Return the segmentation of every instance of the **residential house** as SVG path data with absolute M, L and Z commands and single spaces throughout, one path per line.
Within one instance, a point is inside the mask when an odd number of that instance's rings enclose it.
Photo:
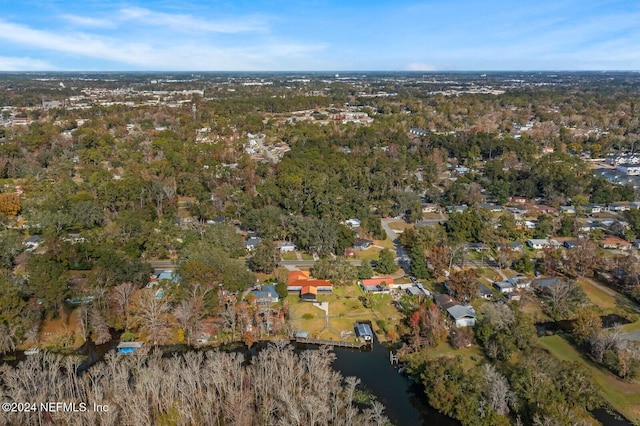
M 300 292 L 303 287 L 315 287 L 318 292 L 332 292 L 332 284 L 325 280 L 321 280 L 310 278 L 310 275 L 308 271 L 301 271 L 298 270 L 294 271 L 290 271 L 288 276 L 287 285 L 287 290 L 290 292 Z
M 607 236 L 601 240 L 599 244 L 602 248 L 609 249 L 613 249 L 626 250 L 630 249 L 631 245 L 626 241 L 618 237 L 612 236 Z
M 391 277 L 380 277 L 378 278 L 364 279 L 358 282 L 361 287 L 362 287 L 365 292 L 380 293 L 389 293 L 389 288 L 391 288 L 395 280 Z
M 520 242 L 516 241 L 512 242 L 509 242 L 508 244 L 513 251 L 515 251 L 519 252 L 522 250 L 523 246 L 524 245 Z
M 494 287 L 503 294 L 511 293 L 511 292 L 515 291 L 515 285 L 508 281 L 499 281 L 493 283 L 493 287 Z
M 508 278 L 507 281 L 519 289 L 528 288 L 531 286 L 532 279 L 523 275 L 516 275 L 518 276 Z
M 604 207 L 600 205 L 596 204 L 588 204 L 584 206 L 584 209 L 585 213 L 591 214 L 600 213 L 604 210 Z
M 531 284 L 532 288 L 539 292 L 543 292 L 548 291 L 548 289 L 553 287 L 564 280 L 558 277 L 550 277 L 548 278 L 538 278 L 533 280 Z
M 527 200 L 527 198 L 522 196 L 515 196 L 511 197 L 511 202 L 518 204 L 526 204 Z
M 447 310 L 449 307 L 454 306 L 458 304 L 451 296 L 443 294 L 437 294 L 435 295 L 434 296 L 434 300 L 439 308 L 443 310 Z
M 43 240 L 42 236 L 40 235 L 34 235 L 23 241 L 23 245 L 27 247 L 26 251 L 31 252 L 37 249 L 41 244 Z
M 447 307 L 447 311 L 451 316 L 455 322 L 455 326 L 459 328 L 464 327 L 471 327 L 475 326 L 476 320 L 476 316 L 475 311 L 472 306 L 455 305 L 448 308 Z
M 616 166 L 616 170 L 629 176 L 635 176 L 640 175 L 640 165 L 636 164 L 627 163 L 623 163 Z
M 353 218 L 345 221 L 344 220 L 344 224 L 353 228 L 356 228 L 361 226 L 361 221 L 358 219 Z
M 527 244 L 530 248 L 538 250 L 545 248 L 558 248 L 562 245 L 559 242 L 550 238 L 545 239 L 531 239 L 527 240 Z
M 261 239 L 259 238 L 249 238 L 249 239 L 243 242 L 244 247 L 247 251 L 252 252 L 257 246 L 261 241 Z
M 430 203 L 422 203 L 421 209 L 423 214 L 424 213 L 435 213 L 439 211 L 440 210 L 440 206 L 436 204 Z
M 477 207 L 486 209 L 492 212 L 500 212 L 503 210 L 502 206 L 497 205 L 492 203 L 479 203 L 478 202 Z
M 223 216 L 219 216 L 211 219 L 209 219 L 205 222 L 208 224 L 212 224 L 216 225 L 219 224 L 223 224 L 226 222 L 226 218 Z
M 311 286 L 305 286 L 301 288 L 300 293 L 300 299 L 304 301 L 310 301 L 314 302 L 317 301 L 318 290 L 317 287 Z
M 617 212 L 627 211 L 631 209 L 631 206 L 627 203 L 613 203 L 608 206 L 608 210 L 612 211 Z
M 479 287 L 478 296 L 483 299 L 487 300 L 491 300 L 493 297 L 493 293 L 490 288 L 486 286 L 487 285 L 481 283 Z
M 578 244 L 578 240 L 574 239 L 568 239 L 570 240 L 566 240 L 563 242 L 563 246 L 568 249 L 573 249 Z
M 361 250 L 365 250 L 373 245 L 373 241 L 368 239 L 356 238 L 355 242 L 353 247 Z
M 275 285 L 264 285 L 258 290 L 254 289 L 249 293 L 256 296 L 256 303 L 277 303 L 279 300 L 279 296 L 277 291 Z
M 278 244 L 278 248 L 281 253 L 292 252 L 294 252 L 296 249 L 296 245 L 290 242 L 283 242 Z
M 564 214 L 572 214 L 572 215 L 576 213 L 575 207 L 573 206 L 560 206 L 560 212 Z

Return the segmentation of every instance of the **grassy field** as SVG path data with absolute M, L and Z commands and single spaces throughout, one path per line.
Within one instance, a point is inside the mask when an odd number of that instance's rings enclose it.
M 612 296 L 606 293 L 600 289 L 594 286 L 585 280 L 578 278 L 575 282 L 582 287 L 590 301 L 594 304 L 606 310 L 614 309 L 617 307 L 617 303 L 616 299 Z
M 478 345 L 473 345 L 467 348 L 455 349 L 447 342 L 443 342 L 434 348 L 431 348 L 426 351 L 428 359 L 435 359 L 444 356 L 454 357 L 460 355 L 462 358 L 462 364 L 465 369 L 468 369 L 479 364 L 486 359 L 481 349 Z
M 588 368 L 596 382 L 601 388 L 601 393 L 605 401 L 630 420 L 635 423 L 640 422 L 640 384 L 636 381 L 631 382 L 622 380 L 597 365 L 582 355 L 568 342 L 563 338 L 557 335 L 541 337 L 539 341 L 543 347 L 550 351 L 553 355 L 559 359 L 569 361 L 576 361 Z
M 404 231 L 404 230 L 415 227 L 414 226 L 414 224 L 403 222 L 389 222 L 389 227 L 394 230 Z
M 384 240 L 374 240 L 374 245 L 381 246 L 385 248 L 390 248 L 388 249 L 394 250 L 395 248 L 393 241 L 387 236 L 388 237 Z
M 297 260 L 297 257 L 295 252 L 284 252 L 286 253 L 282 253 L 281 256 L 283 260 Z
M 372 309 L 365 308 L 359 297 L 364 295 L 363 291 L 356 285 L 341 287 L 336 287 L 333 294 L 319 296 L 317 301 L 329 303 L 329 316 L 328 327 L 325 327 L 325 313 L 311 303 L 300 301 L 298 295 L 289 295 L 287 299 L 290 308 L 289 321 L 295 331 L 306 331 L 312 336 L 318 336 L 322 338 L 337 340 L 342 340 L 340 333 L 344 331 L 353 331 L 354 322 L 361 320 L 371 321 L 373 328 L 380 341 L 386 341 L 385 335 L 376 321 L 383 320 L 389 329 L 394 328 L 400 320 L 401 315 L 393 305 L 390 295 L 373 295 Z
M 372 246 L 365 250 L 356 250 L 356 258 L 362 260 L 376 260 L 379 258 L 379 254 L 382 249 L 381 248 Z

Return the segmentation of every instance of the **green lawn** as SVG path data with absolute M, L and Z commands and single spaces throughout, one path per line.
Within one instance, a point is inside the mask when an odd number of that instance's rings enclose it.
M 617 307 L 617 303 L 616 299 L 612 296 L 608 294 L 584 280 L 579 278 L 575 282 L 582 287 L 590 301 L 594 304 L 603 309 L 608 310 L 613 309 Z
M 381 319 L 389 324 L 388 328 L 394 328 L 402 316 L 394 306 L 390 295 L 374 295 L 373 305 L 372 309 L 365 308 L 359 297 L 365 294 L 356 284 L 348 286 L 336 287 L 333 294 L 319 295 L 318 300 L 329 303 L 329 328 L 321 331 L 324 327 L 324 312 L 317 308 L 313 304 L 300 301 L 298 295 L 288 295 L 287 300 L 290 310 L 289 321 L 294 329 L 306 331 L 312 335 L 319 334 L 323 338 L 339 340 L 341 330 L 352 330 L 354 322 L 360 320 L 367 320 L 372 322 L 374 331 L 378 334 L 379 340 L 384 341 L 385 337 L 375 321 Z M 305 315 L 308 319 L 303 318 Z
M 287 253 L 282 253 L 281 256 L 283 260 L 297 260 L 297 257 L 295 253 L 293 252 L 285 252 Z
M 415 227 L 414 226 L 414 224 L 410 224 L 405 222 L 389 222 L 389 227 L 394 230 L 404 231 L 404 230 Z
M 631 382 L 622 380 L 582 355 L 567 341 L 559 335 L 540 337 L 539 340 L 540 344 L 559 359 L 569 361 L 576 361 L 587 367 L 591 373 L 593 378 L 600 387 L 602 396 L 611 406 L 633 422 L 640 422 L 640 384 L 636 381 Z
M 362 260 L 376 260 L 379 258 L 379 254 L 382 249 L 378 247 L 374 247 L 372 246 L 365 250 L 356 250 L 356 258 Z

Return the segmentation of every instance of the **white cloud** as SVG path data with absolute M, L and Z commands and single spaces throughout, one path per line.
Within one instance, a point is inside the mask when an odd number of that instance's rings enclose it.
M 115 37 L 108 37 L 82 32 L 68 33 L 64 34 L 34 29 L 26 26 L 0 20 L 0 39 L 18 46 L 24 46 L 50 52 L 60 52 L 73 57 L 74 65 L 59 68 L 81 69 L 87 57 L 110 63 L 109 69 L 180 70 L 275 70 L 308 68 L 308 62 L 300 63 L 306 59 L 312 59 L 312 54 L 325 49 L 325 44 L 303 44 L 267 39 L 262 39 L 244 46 L 228 47 L 218 46 L 199 38 L 183 39 L 172 37 L 170 30 L 161 37 L 138 38 L 134 41 Z M 117 35 L 126 37 L 126 31 Z
M 406 70 L 409 71 L 435 71 L 439 68 L 431 64 L 425 63 L 412 63 L 408 65 L 407 64 Z
M 33 71 L 50 70 L 54 68 L 51 65 L 45 61 L 30 58 L 26 57 L 8 57 L 0 56 L 0 71 Z
M 223 33 L 258 32 L 262 32 L 267 31 L 268 27 L 264 19 L 260 19 L 255 17 L 242 17 L 232 20 L 208 21 L 190 15 L 182 14 L 172 14 L 152 11 L 144 8 L 135 7 L 129 8 L 121 9 L 118 18 L 123 21 L 134 21 L 151 26 L 164 27 L 183 32 L 196 32 L 200 31 L 204 32 Z
M 81 27 L 100 29 L 113 29 L 117 27 L 116 23 L 111 19 L 105 19 L 74 15 L 66 14 L 61 16 L 61 18 L 76 26 Z

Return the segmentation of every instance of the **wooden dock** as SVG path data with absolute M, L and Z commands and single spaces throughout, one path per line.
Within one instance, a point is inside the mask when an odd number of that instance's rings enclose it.
M 370 346 L 372 344 L 368 342 L 356 341 L 348 341 L 332 340 L 320 339 L 302 338 L 298 337 L 295 339 L 296 343 L 318 345 L 322 345 L 339 347 L 354 348 L 359 349 Z

